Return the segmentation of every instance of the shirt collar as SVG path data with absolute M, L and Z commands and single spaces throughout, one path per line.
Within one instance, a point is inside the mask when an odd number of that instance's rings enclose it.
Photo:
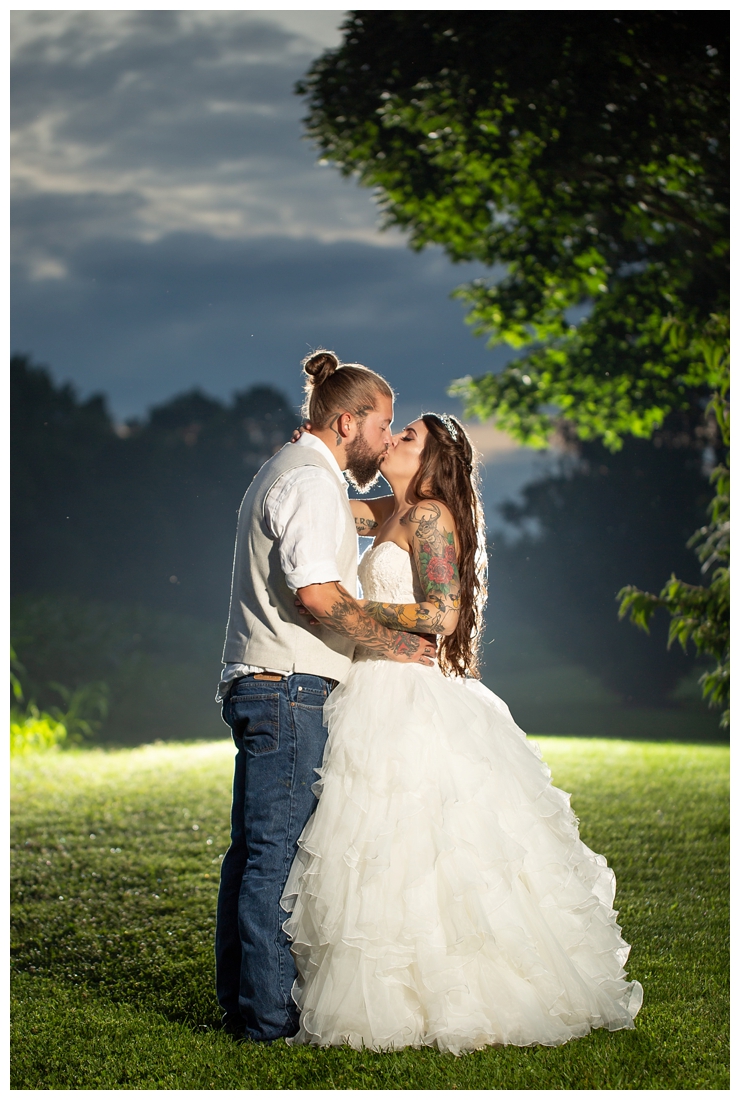
M 294 445 L 311 447 L 320 451 L 329 461 L 332 469 L 334 470 L 339 481 L 346 490 L 347 483 L 340 467 L 330 449 L 321 439 L 305 431 Z

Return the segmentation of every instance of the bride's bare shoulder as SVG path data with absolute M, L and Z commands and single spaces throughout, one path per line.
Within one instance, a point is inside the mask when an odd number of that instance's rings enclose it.
M 424 529 L 436 528 L 440 530 L 455 531 L 455 526 L 453 516 L 447 505 L 443 501 L 432 499 L 425 499 L 411 506 L 401 519 L 403 525 L 411 528 Z

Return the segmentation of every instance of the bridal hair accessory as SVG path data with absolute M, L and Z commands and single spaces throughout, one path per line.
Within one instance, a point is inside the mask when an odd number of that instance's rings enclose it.
M 457 427 L 452 420 L 447 414 L 439 414 L 439 418 L 443 423 L 453 441 L 457 442 L 458 436 L 458 431 Z

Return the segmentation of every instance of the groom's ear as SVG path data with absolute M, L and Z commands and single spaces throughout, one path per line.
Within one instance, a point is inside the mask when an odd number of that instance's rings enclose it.
M 352 430 L 352 426 L 355 422 L 355 419 L 350 412 L 345 412 L 340 414 L 336 422 L 336 429 L 338 433 L 343 439 L 347 439 L 351 434 Z

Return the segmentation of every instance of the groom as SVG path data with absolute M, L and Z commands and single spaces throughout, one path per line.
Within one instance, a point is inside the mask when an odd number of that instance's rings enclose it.
M 392 631 L 377 623 L 357 605 L 357 536 L 343 472 L 362 490 L 376 479 L 379 460 L 390 444 L 394 394 L 381 376 L 354 365 L 346 369 L 341 386 L 327 386 L 319 403 L 326 415 L 294 444 L 287 444 L 260 468 L 239 509 L 229 617 L 223 659 L 225 664 L 218 696 L 236 746 L 230 845 L 222 864 L 216 927 L 216 985 L 226 1031 L 262 1042 L 296 1034 L 299 1014 L 290 994 L 296 974 L 279 904 L 300 834 L 317 802 L 311 788 L 321 764 L 326 737 L 321 708 L 332 689 L 347 676 L 356 642 L 391 660 L 432 663 L 435 647 L 418 635 Z M 312 628 L 296 606 L 296 597 L 320 625 Z M 340 390 L 343 398 L 332 406 L 331 393 Z

